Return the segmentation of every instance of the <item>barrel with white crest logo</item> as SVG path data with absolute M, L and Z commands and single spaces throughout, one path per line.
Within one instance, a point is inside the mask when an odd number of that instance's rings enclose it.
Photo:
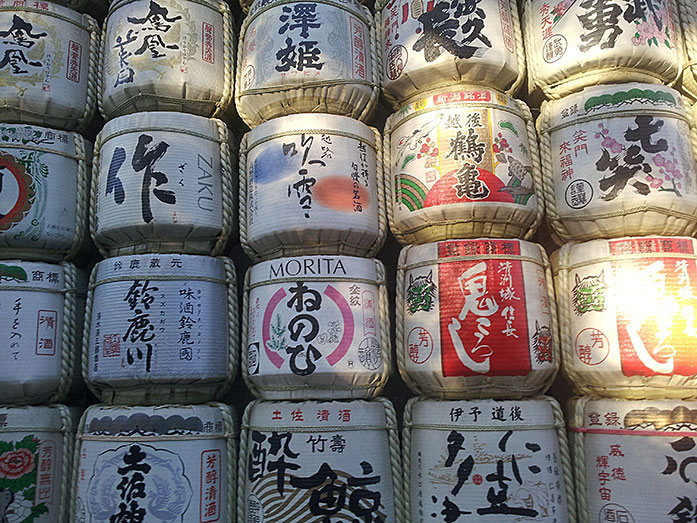
M 542 218 L 542 205 L 536 193 L 540 190 L 540 171 L 536 134 L 529 109 L 524 103 L 499 92 L 484 88 L 465 86 L 456 86 L 419 96 L 388 118 L 385 127 L 385 167 L 389 186 L 388 211 L 391 230 L 402 244 L 422 243 L 453 238 L 474 238 L 482 236 L 528 238 L 534 233 Z
M 220 398 L 233 380 L 237 369 L 238 347 L 237 286 L 234 266 L 230 259 L 177 254 L 116 256 L 98 263 L 92 273 L 86 314 L 82 366 L 83 377 L 95 394 L 107 403 L 154 404 L 169 402 L 197 403 Z
M 583 396 L 569 402 L 569 426 L 575 473 L 575 486 L 578 502 L 578 520 L 599 523 L 613 522 L 652 523 L 660 521 L 688 521 L 694 513 L 694 486 L 695 440 L 697 436 L 697 402 L 665 399 L 643 400 L 595 399 Z
M 379 260 L 344 256 L 306 256 L 266 261 L 250 267 L 245 281 L 243 351 L 243 375 L 251 391 L 265 399 L 329 399 L 369 397 L 380 391 L 387 381 L 391 368 L 391 353 L 388 302 L 384 267 Z
M 234 183 L 228 129 L 222 121 L 183 113 L 161 112 L 148 112 L 123 116 L 107 122 L 96 140 L 92 184 L 90 233 L 104 256 L 149 252 L 178 252 L 194 254 L 220 254 L 233 231 L 234 215 Z
M 446 0 L 426 1 L 382 0 L 376 7 L 376 12 L 381 13 L 383 23 L 378 28 L 383 64 L 382 86 L 385 97 L 396 105 L 428 89 L 461 83 L 469 83 L 490 87 L 511 93 L 519 88 L 525 76 L 525 61 L 521 28 L 516 2 L 505 0 L 479 0 L 466 4 Z
M 398 434 L 394 409 L 388 400 L 380 398 L 375 400 L 280 402 L 253 401 L 245 411 L 242 422 L 238 479 L 237 523 L 282 523 L 302 521 L 320 521 L 328 514 L 338 521 L 368 521 L 390 523 L 406 521 L 404 512 L 405 500 L 402 492 Z
M 529 72 L 529 89 L 540 89 L 549 98 L 558 98 L 588 86 L 632 81 L 668 84 L 678 79 L 685 60 L 677 7 L 675 0 L 654 0 L 650 3 L 637 4 L 602 0 L 585 0 L 578 2 L 571 0 L 523 0 L 522 5 L 523 28 Z
M 24 407 L 0 407 L 0 477 L 2 481 L 0 488 L 0 514 L 6 522 L 62 523 L 67 520 L 70 503 L 70 484 L 75 432 L 79 416 L 77 409 L 67 407 L 63 405 Z
M 408 522 L 419 523 L 442 521 L 439 516 L 449 514 L 453 517 L 485 521 L 489 519 L 498 523 L 525 521 L 564 523 L 576 521 L 575 497 L 570 459 L 562 409 L 552 397 L 539 396 L 533 399 L 505 401 L 486 399 L 468 401 L 444 401 L 422 398 L 411 398 L 405 408 L 402 452 L 405 493 L 410 501 Z
M 218 403 L 198 405 L 179 405 L 116 407 L 94 405 L 85 411 L 78 428 L 72 498 L 70 508 L 70 521 L 77 523 L 99 523 L 111 521 L 230 522 L 234 521 L 236 484 L 237 430 L 236 415 L 231 407 Z
M 257 260 L 297 254 L 340 254 L 364 256 L 374 256 L 383 244 L 386 232 L 386 217 L 382 162 L 382 139 L 377 130 L 349 117 L 324 114 L 301 114 L 282 117 L 263 123 L 244 136 L 240 148 L 240 240 L 248 255 Z
M 19 2 L 0 6 L 0 96 L 3 101 L 0 111 L 0 119 L 5 122 L 20 122 L 47 126 L 68 130 L 79 130 L 91 120 L 96 104 L 97 64 L 99 41 L 99 28 L 94 18 L 48 1 L 38 1 L 31 3 Z
M 33 404 L 63 401 L 77 384 L 76 380 L 79 376 L 80 339 L 84 309 L 84 294 L 87 286 L 86 275 L 69 262 L 54 264 L 13 260 L 0 260 L 0 335 L 4 349 L 0 374 L 0 398 L 4 404 Z
M 695 166 L 695 144 L 691 138 L 695 130 L 692 115 L 677 91 L 661 85 L 630 83 L 608 86 L 588 87 L 581 92 L 542 104 L 539 125 L 545 205 L 547 218 L 560 242 L 564 242 L 647 234 L 690 235 L 697 229 L 697 176 Z
M 89 188 L 89 175 L 88 166 L 91 161 L 92 151 L 91 145 L 78 134 L 35 126 L 2 123 L 0 130 L 0 258 L 14 258 L 56 261 L 75 258 L 87 235 L 87 215 Z
M 474 240 L 452 240 L 404 248 L 400 254 L 397 279 L 397 356 L 400 372 L 411 389 L 427 396 L 457 399 L 489 397 L 518 398 L 543 392 L 550 386 L 559 366 L 559 347 L 556 323 L 556 310 L 549 262 L 542 246 L 521 240 L 478 239 Z
M 102 49 L 100 109 L 105 118 L 142 111 L 179 111 L 207 116 L 222 116 L 231 104 L 233 96 L 233 55 L 234 39 L 233 22 L 229 7 L 226 3 L 205 0 L 119 0 L 112 3 L 104 25 Z
M 646 236 L 566 244 L 552 256 L 560 320 L 564 372 L 578 393 L 631 398 L 697 398 L 697 322 L 697 240 L 685 237 Z
M 255 0 L 240 29 L 235 86 L 235 105 L 240 116 L 250 128 L 276 117 L 291 114 L 317 112 L 344 115 L 364 121 L 370 117 L 379 95 L 379 61 L 375 34 L 376 25 L 369 9 L 355 0 L 325 0 L 314 2 L 300 2 L 293 0 Z

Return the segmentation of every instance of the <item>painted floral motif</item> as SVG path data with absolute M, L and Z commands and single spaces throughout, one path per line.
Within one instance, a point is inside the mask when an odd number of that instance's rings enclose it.
M 37 458 L 40 441 L 31 434 L 17 442 L 8 442 L 0 441 L 0 522 L 7 523 L 32 523 L 43 514 L 49 512 L 46 503 L 35 504 L 38 471 Z

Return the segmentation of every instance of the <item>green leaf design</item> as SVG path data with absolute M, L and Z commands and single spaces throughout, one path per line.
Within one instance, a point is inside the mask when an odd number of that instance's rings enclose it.
M 24 489 L 23 495 L 24 499 L 29 500 L 34 500 L 36 491 L 36 487 L 32 487 L 25 490 Z
M 276 316 L 276 323 L 271 325 L 271 338 L 269 342 L 269 348 L 274 351 L 277 352 L 281 351 L 285 349 L 287 345 L 285 337 L 285 328 L 281 322 L 281 318 L 278 313 Z
M 416 158 L 416 155 L 412 154 L 410 154 L 406 156 L 404 160 L 401 168 L 404 169 L 405 166 L 410 162 Z
M 0 441 L 0 454 L 2 454 L 7 451 L 14 450 L 14 445 L 10 442 Z

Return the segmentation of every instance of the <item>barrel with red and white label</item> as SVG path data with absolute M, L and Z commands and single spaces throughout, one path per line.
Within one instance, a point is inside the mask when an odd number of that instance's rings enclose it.
M 523 0 L 522 5 L 523 27 L 530 81 L 529 90 L 540 89 L 547 98 L 558 98 L 580 90 L 588 86 L 636 81 L 657 84 L 669 84 L 678 79 L 685 59 L 677 7 L 675 0 L 652 0 L 650 4 L 637 4 L 608 1 L 600 4 L 592 0 L 577 2 L 570 0 Z
M 248 405 L 242 421 L 240 466 L 238 480 L 237 523 L 284 523 L 306 521 L 322 521 L 330 514 L 333 521 L 366 521 L 392 523 L 405 521 L 397 424 L 394 409 L 388 400 L 380 398 L 375 400 L 286 402 L 256 401 Z
M 238 338 L 237 288 L 234 264 L 227 258 L 172 254 L 152 254 L 115 257 L 98 263 L 92 273 L 83 344 L 82 370 L 84 379 L 96 395 L 104 402 L 130 404 L 159 404 L 167 402 L 198 403 L 221 398 L 234 379 L 239 355 Z
M 638 399 L 647 398 L 697 398 L 697 254 L 697 241 L 692 238 L 649 236 L 566 244 L 552 256 L 559 310 L 564 371 L 578 393 Z
M 0 130 L 0 258 L 20 258 L 26 260 L 60 261 L 64 259 L 74 259 L 87 237 L 87 216 L 89 185 L 89 165 L 92 153 L 91 145 L 78 134 L 41 127 L 2 123 Z
M 243 375 L 253 393 L 265 399 L 333 399 L 370 397 L 379 392 L 386 383 L 391 369 L 391 355 L 389 309 L 384 267 L 379 260 L 344 256 L 305 256 L 266 261 L 250 267 L 245 282 L 243 357 Z
M 84 295 L 87 286 L 86 275 L 70 263 L 53 264 L 12 260 L 0 260 L 0 337 L 4 351 L 0 368 L 0 398 L 3 404 L 37 404 L 64 401 L 75 385 L 79 375 L 80 339 L 84 310 Z
M 660 85 L 630 83 L 607 86 L 588 87 L 579 93 L 543 103 L 539 125 L 546 216 L 560 243 L 564 242 L 647 234 L 691 235 L 697 227 L 697 176 L 695 166 L 695 145 L 690 137 L 696 132 L 692 116 L 678 91 Z
M 551 384 L 559 365 L 559 343 L 556 324 L 556 312 L 550 267 L 546 254 L 540 245 L 520 240 L 477 239 L 473 240 L 452 240 L 404 248 L 400 254 L 397 279 L 397 359 L 402 376 L 413 391 L 427 396 L 453 399 L 468 398 L 519 398 L 544 392 Z
M 183 113 L 163 112 L 147 112 L 123 116 L 107 122 L 96 139 L 92 182 L 91 229 L 92 238 L 104 257 L 137 253 L 160 252 L 216 255 L 223 251 L 233 231 L 235 193 L 228 127 L 222 121 Z
M 302 254 L 340 254 L 362 256 L 374 256 L 382 246 L 386 233 L 386 215 L 383 177 L 382 138 L 377 130 L 349 117 L 324 114 L 301 114 L 282 117 L 263 123 L 244 136 L 240 148 L 240 241 L 247 254 L 255 260 Z
M 102 49 L 100 109 L 106 119 L 135 112 L 152 111 L 179 111 L 207 116 L 220 116 L 232 105 L 234 68 L 234 36 L 232 15 L 227 3 L 207 0 L 119 0 L 112 3 L 104 24 Z
M 405 407 L 402 452 L 405 493 L 410 501 L 408 522 L 429 523 L 440 520 L 441 515 L 465 516 L 464 521 L 495 521 L 499 523 L 526 521 L 550 523 L 576 522 L 575 496 L 565 426 L 561 408 L 554 398 L 541 396 L 534 399 L 497 401 L 490 399 L 466 401 L 444 401 L 412 397 Z
M 578 501 L 578 521 L 621 522 L 644 523 L 689 521 L 694 514 L 695 487 L 694 483 L 695 443 L 697 436 L 697 402 L 674 400 L 644 400 L 595 399 L 585 397 L 572 400 L 569 405 L 569 429 L 571 436 L 571 448 L 574 455 L 575 485 Z
M 391 231 L 403 245 L 457 238 L 497 237 L 530 238 L 542 219 L 543 207 L 536 194 L 541 186 L 537 139 L 530 111 L 524 103 L 499 92 L 484 88 L 459 86 L 430 93 L 404 107 L 389 117 L 385 126 L 385 166 L 389 182 L 388 213 Z
M 99 28 L 94 18 L 48 1 L 24 2 L 0 5 L 0 97 L 3 101 L 0 111 L 0 120 L 7 122 L 19 122 L 46 126 L 67 130 L 79 130 L 88 124 L 94 113 L 96 103 L 97 67 L 99 48 Z
M 510 93 L 517 91 L 525 76 L 525 61 L 521 28 L 516 2 L 507 0 L 479 0 L 470 6 L 444 0 L 429 1 L 381 0 L 375 10 L 382 15 L 382 26 L 378 28 L 383 64 L 382 86 L 385 97 L 396 106 L 429 89 L 461 83 L 487 86 Z
M 78 429 L 73 487 L 69 522 L 102 523 L 112 521 L 153 521 L 210 523 L 234 521 L 235 510 L 237 433 L 236 415 L 231 407 L 218 403 L 199 405 L 182 405 L 115 407 L 96 405 L 85 410 Z
M 369 9 L 355 0 L 324 0 L 317 2 L 300 2 L 293 0 L 255 0 L 242 24 L 238 49 L 235 89 L 235 105 L 240 116 L 250 128 L 276 117 L 293 114 L 317 112 L 344 115 L 364 121 L 370 118 L 379 95 L 379 69 L 375 22 Z
M 0 476 L 2 483 L 0 490 L 0 514 L 6 522 L 60 523 L 67 521 L 70 502 L 70 472 L 72 467 L 75 432 L 79 416 L 77 410 L 60 405 L 25 407 L 0 407 Z

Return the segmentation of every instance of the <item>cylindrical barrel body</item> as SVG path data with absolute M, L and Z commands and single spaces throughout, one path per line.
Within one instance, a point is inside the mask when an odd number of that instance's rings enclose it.
M 61 405 L 26 407 L 0 407 L 0 477 L 2 486 L 0 490 L 0 515 L 8 522 L 63 523 L 67 521 L 70 495 L 70 485 L 75 432 L 78 419 L 77 410 Z
M 691 114 L 677 91 L 661 85 L 631 83 L 587 88 L 581 92 L 543 104 L 539 121 L 541 154 L 546 215 L 559 241 L 565 242 L 636 235 L 659 234 L 671 235 L 692 234 L 697 224 L 697 182 L 693 136 L 695 130 Z
M 89 166 L 92 155 L 91 144 L 75 133 L 34 126 L 10 124 L 0 124 L 0 247 L 0 258 L 15 258 L 53 261 L 74 258 L 87 236 L 87 215 L 89 192 Z
M 396 105 L 424 91 L 442 86 L 463 83 L 489 86 L 502 91 L 513 91 L 518 88 L 525 75 L 525 61 L 521 29 L 516 2 L 505 0 L 478 0 L 467 6 L 445 0 L 431 2 L 420 0 L 409 2 L 405 0 L 382 0 L 375 8 L 382 16 L 382 24 L 378 28 L 383 64 L 382 86 L 385 97 Z
M 370 397 L 386 384 L 391 368 L 391 353 L 388 302 L 384 267 L 378 260 L 343 256 L 308 256 L 273 260 L 254 265 L 248 272 L 245 284 L 245 305 L 243 313 L 247 327 L 244 341 L 243 374 L 253 392 L 265 399 L 332 399 Z
M 0 97 L 3 101 L 0 111 L 0 120 L 7 122 L 19 122 L 73 130 L 83 127 L 90 121 L 96 105 L 97 65 L 99 42 L 99 29 L 95 20 L 91 17 L 47 1 L 31 3 L 22 3 L 0 6 L 0 34 L 4 35 L 0 43 Z
M 195 254 L 217 254 L 222 252 L 233 229 L 234 215 L 234 188 L 228 130 L 222 121 L 182 113 L 150 112 L 124 116 L 107 122 L 97 139 L 92 184 L 92 200 L 91 231 L 93 239 L 105 256 L 149 252 L 179 252 Z
M 257 0 L 252 6 L 241 27 L 238 51 L 235 100 L 238 113 L 250 128 L 278 116 L 300 113 L 319 112 L 343 115 L 363 120 L 370 116 L 379 94 L 378 65 L 375 21 L 369 9 L 355 0 L 330 0 L 314 3 L 305 3 L 292 0 Z
M 234 266 L 229 259 L 186 255 L 163 255 L 151 254 L 111 258 L 98 263 L 93 271 L 87 312 L 83 360 L 83 375 L 90 388 L 107 403 L 154 404 L 169 402 L 197 403 L 220 398 L 234 378 L 238 359 L 237 287 Z
M 697 397 L 697 327 L 695 323 L 697 316 L 697 241 L 691 238 L 650 236 L 567 244 L 552 256 L 559 309 L 564 372 L 579 393 L 628 398 Z
M 241 445 L 247 452 L 240 456 L 238 503 L 238 523 L 283 523 L 302 521 L 318 521 L 329 514 L 336 520 L 381 521 L 385 523 L 401 522 L 401 472 L 396 422 L 392 405 L 385 399 L 368 402 L 360 400 L 324 402 L 315 401 L 297 402 L 253 402 L 246 409 L 242 424 Z
M 414 523 L 426 523 L 440 520 L 439 514 L 463 515 L 473 521 L 490 519 L 499 523 L 525 521 L 552 523 L 574 522 L 576 510 L 567 440 L 561 408 L 553 398 L 541 396 L 534 399 L 511 401 L 482 400 L 474 401 L 443 401 L 420 398 L 410 399 L 405 408 L 405 427 L 402 434 L 404 486 L 410 503 L 408 520 Z
M 236 458 L 236 441 L 237 428 L 234 411 L 224 404 L 212 403 L 192 406 L 171 405 L 156 407 L 112 407 L 97 405 L 88 408 L 82 418 L 78 431 L 70 522 L 98 523 L 116 521 L 160 521 L 191 523 L 235 522 Z
M 3 340 L 4 353 L 0 370 L 0 397 L 5 404 L 31 404 L 60 401 L 65 399 L 79 374 L 80 338 L 84 308 L 84 293 L 86 289 L 86 276 L 71 263 L 53 264 L 3 259 L 0 263 L 0 334 Z
M 536 135 L 528 107 L 523 103 L 501 93 L 484 88 L 459 86 L 427 94 L 421 99 L 405 106 L 388 118 L 385 127 L 385 167 L 390 189 L 390 229 L 402 244 L 422 243 L 453 238 L 475 238 L 480 236 L 526 238 L 534 233 L 542 218 L 542 205 L 536 194 L 539 189 L 539 160 Z
M 220 115 L 232 104 L 234 71 L 233 66 L 234 41 L 233 22 L 229 7 L 226 3 L 202 0 L 120 0 L 112 3 L 104 25 L 102 49 L 100 108 L 105 118 L 143 111 L 179 111 L 207 116 Z
M 692 481 L 695 458 L 695 439 L 697 435 L 697 401 L 653 400 L 649 401 L 598 399 L 584 397 L 572 400 L 569 405 L 569 425 L 573 455 L 579 521 L 651 523 L 689 518 L 694 512 L 694 485 Z
M 240 207 L 241 243 L 248 255 L 256 260 L 301 254 L 337 254 L 372 256 L 382 247 L 386 231 L 386 215 L 382 161 L 382 140 L 377 130 L 347 117 L 324 114 L 302 114 L 281 117 L 262 124 L 243 137 L 240 154 Z
M 452 240 L 404 248 L 400 255 L 397 280 L 397 353 L 400 372 L 412 390 L 432 397 L 460 398 L 501 397 L 507 398 L 530 396 L 544 391 L 550 386 L 559 365 L 559 354 L 555 304 L 548 258 L 541 246 L 521 240 Z

